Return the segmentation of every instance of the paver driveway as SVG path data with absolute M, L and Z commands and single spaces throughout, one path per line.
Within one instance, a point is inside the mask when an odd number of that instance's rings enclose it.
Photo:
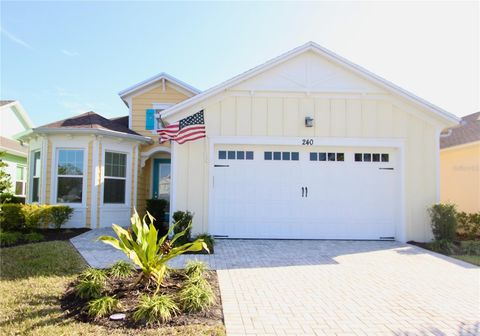
M 229 335 L 447 335 L 480 335 L 480 271 L 477 267 L 412 246 L 394 242 L 263 240 L 218 240 L 214 256 L 194 256 L 207 262 L 218 271 L 226 327 Z M 192 255 L 178 258 L 172 266 L 179 267 Z M 104 251 L 102 255 L 111 262 L 116 258 Z

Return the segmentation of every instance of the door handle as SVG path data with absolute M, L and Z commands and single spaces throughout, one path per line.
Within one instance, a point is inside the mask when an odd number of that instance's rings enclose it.
M 302 197 L 304 197 L 305 188 L 303 186 L 302 189 Z
M 308 187 L 305 187 L 305 197 L 308 197 Z

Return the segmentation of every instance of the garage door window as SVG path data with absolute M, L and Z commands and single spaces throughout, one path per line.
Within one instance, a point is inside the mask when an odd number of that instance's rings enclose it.
M 310 161 L 344 161 L 345 155 L 344 157 L 344 153 L 331 153 L 321 152 L 317 153 L 315 152 L 311 152 L 310 155 Z
M 264 160 L 268 160 L 268 161 L 272 160 L 277 161 L 283 160 L 281 161 L 298 161 L 299 159 L 299 152 L 276 152 L 266 151 L 268 152 L 264 152 Z
M 389 162 L 389 154 L 385 153 L 355 153 L 354 158 L 356 162 Z
M 230 151 L 220 150 L 218 153 L 218 159 L 223 160 L 227 160 L 225 159 L 232 160 L 253 160 L 254 158 L 254 152 L 252 151 Z

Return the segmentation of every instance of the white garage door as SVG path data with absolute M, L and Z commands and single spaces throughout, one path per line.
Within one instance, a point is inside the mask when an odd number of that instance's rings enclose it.
M 395 148 L 361 148 L 277 146 L 216 146 L 213 178 L 213 199 L 210 230 L 211 234 L 236 238 L 291 238 L 314 239 L 393 239 L 399 212 L 399 175 Z

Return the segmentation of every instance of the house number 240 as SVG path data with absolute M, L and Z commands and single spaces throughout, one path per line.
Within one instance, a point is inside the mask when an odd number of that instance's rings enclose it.
M 313 139 L 302 139 L 302 145 L 308 146 L 312 146 L 314 143 Z

